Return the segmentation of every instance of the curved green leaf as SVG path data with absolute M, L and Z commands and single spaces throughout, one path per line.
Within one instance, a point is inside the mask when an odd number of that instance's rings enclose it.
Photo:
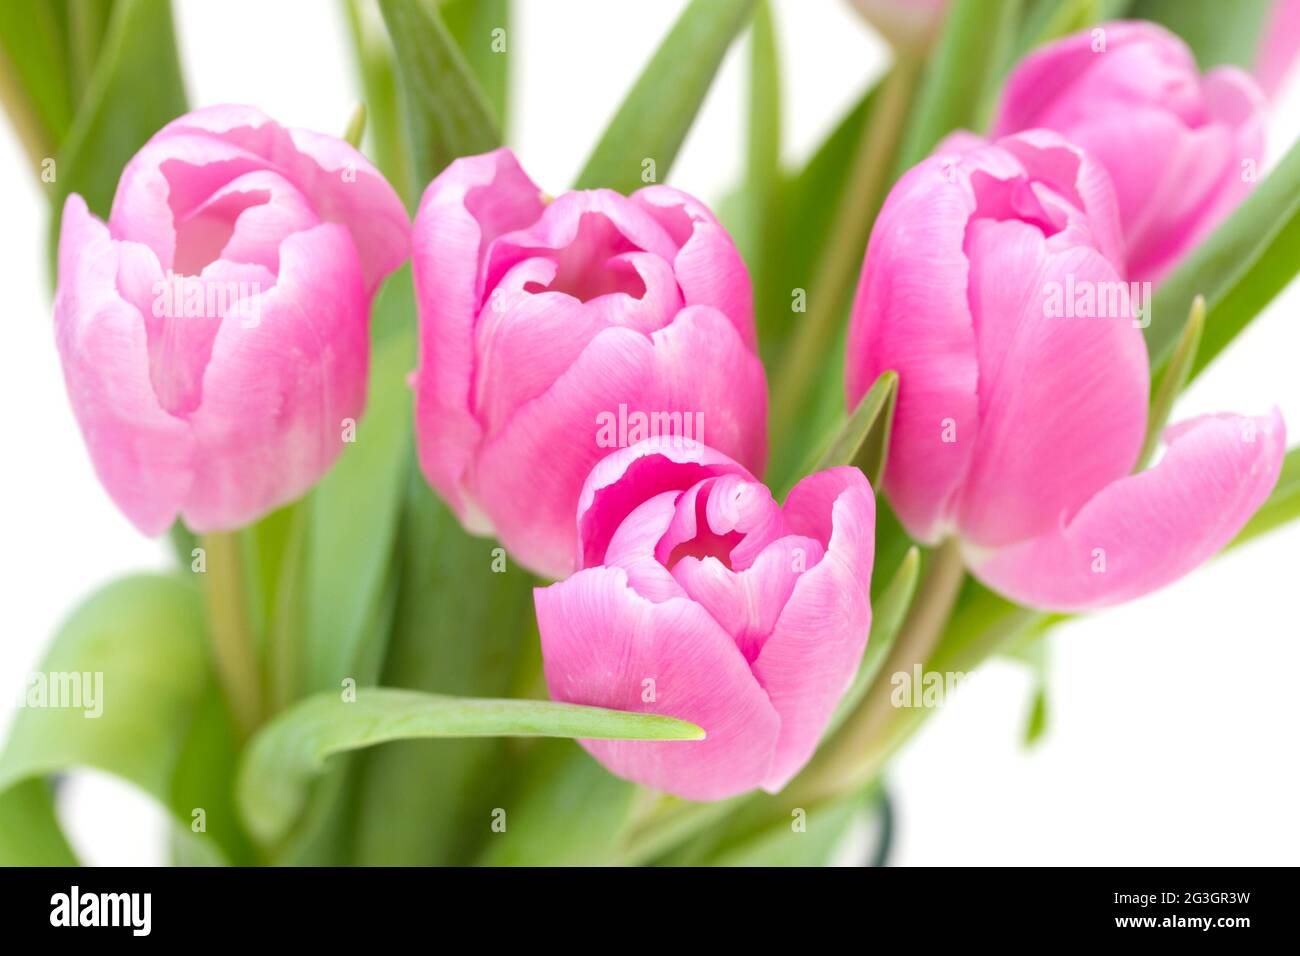
M 109 584 L 86 601 L 66 621 L 37 672 L 28 683 L 27 703 L 40 704 L 39 689 L 45 687 L 44 706 L 24 706 L 18 713 L 0 763 L 0 794 L 29 780 L 80 767 L 96 768 L 135 784 L 169 810 L 178 828 L 209 859 L 239 860 L 245 847 L 235 818 L 221 809 L 229 804 L 230 763 L 222 765 L 222 753 L 233 754 L 233 732 L 223 711 L 214 710 L 215 692 L 204 635 L 202 598 L 194 584 L 172 577 L 142 575 Z M 196 733 L 207 737 L 205 775 L 183 774 L 187 744 Z M 206 832 L 196 834 L 190 829 L 197 809 L 204 810 Z M 60 687 L 59 702 L 81 706 L 54 706 L 53 688 Z
M 873 599 L 873 616 L 869 640 L 857 673 L 849 689 L 839 703 L 823 735 L 823 739 L 829 738 L 851 712 L 857 708 L 876 677 L 892 649 L 900 628 L 915 595 L 920 569 L 920 554 L 917 546 L 912 546 L 884 591 Z
M 954 0 L 948 13 L 941 36 L 929 60 L 895 166 L 895 175 L 901 174 L 921 160 L 951 131 L 962 128 L 980 131 L 1014 41 L 1019 9 L 1019 0 Z
M 253 833 L 272 843 L 286 832 L 304 806 L 309 782 L 325 770 L 327 760 L 333 755 L 398 740 L 434 738 L 514 736 L 636 740 L 687 741 L 704 739 L 700 727 L 674 718 L 547 701 L 457 698 L 386 688 L 362 688 L 351 702 L 334 693 L 319 694 L 303 701 L 265 726 L 248 746 L 239 774 L 237 789 L 240 806 Z
M 1195 297 L 1202 293 L 1206 301 L 1206 323 L 1191 375 L 1194 379 L 1290 281 L 1300 268 L 1300 143 L 1296 144 L 1223 223 L 1178 266 L 1157 288 L 1150 308 L 1150 324 L 1145 332 L 1153 370 L 1160 371 L 1169 362 Z
M 1255 64 L 1262 32 L 1276 0 L 1234 0 L 1230 5 L 1218 0 L 1135 0 L 1130 11 L 1131 18 L 1156 21 L 1179 35 L 1191 48 L 1202 70 L 1224 64 L 1230 64 L 1248 69 Z
M 1155 382 L 1152 391 L 1146 436 L 1134 472 L 1144 470 L 1155 451 L 1174 403 L 1188 381 L 1197 353 L 1205 322 L 1205 300 L 1198 295 L 1193 301 L 1187 321 L 1169 362 Z
M 692 0 L 656 51 L 606 129 L 579 176 L 575 189 L 608 188 L 627 193 L 665 176 L 689 130 L 727 50 L 748 19 L 755 0 Z M 655 162 L 655 179 L 643 179 L 643 164 L 647 159 Z
M 0 793 L 0 866 L 77 866 L 78 862 L 61 829 L 54 812 L 53 796 L 46 780 L 30 779 Z
M 418 196 L 429 181 L 457 156 L 476 154 L 492 150 L 501 144 L 501 133 L 484 94 L 458 46 L 444 24 L 432 0 L 378 0 L 396 56 L 401 97 L 408 128 L 412 174 L 415 180 L 412 196 Z
M 828 447 L 808 473 L 842 465 L 852 465 L 862 470 L 874 488 L 879 485 L 885 467 L 898 389 L 898 375 L 891 370 L 880 374 Z
M 64 198 L 74 191 L 83 196 L 92 212 L 106 218 L 123 166 L 156 131 L 186 110 L 187 104 L 169 0 L 116 0 L 104 43 L 83 99 L 58 158 L 57 177 L 52 197 L 51 261 L 56 246 Z

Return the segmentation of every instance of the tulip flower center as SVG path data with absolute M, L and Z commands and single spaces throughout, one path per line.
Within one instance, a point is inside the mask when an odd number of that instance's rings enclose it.
M 524 291 L 530 293 L 550 291 L 565 293 L 583 302 L 605 295 L 621 293 L 638 300 L 646 294 L 645 283 L 631 263 L 617 258 L 625 253 L 639 251 L 604 214 L 587 211 L 580 216 L 577 232 L 572 242 L 564 248 L 549 251 L 548 255 L 557 265 L 556 275 L 549 283 L 531 282 L 525 284 Z
M 187 217 L 174 216 L 176 236 L 173 270 L 177 274 L 195 276 L 200 275 L 206 266 L 218 259 L 234 234 L 238 218 L 247 209 L 268 203 L 271 194 L 264 190 L 253 191 L 228 193 L 196 210 Z

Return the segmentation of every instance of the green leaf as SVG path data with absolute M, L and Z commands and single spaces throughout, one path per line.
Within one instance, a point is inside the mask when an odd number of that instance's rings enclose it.
M 1169 362 L 1162 371 L 1154 388 L 1148 418 L 1147 434 L 1134 471 L 1140 471 L 1145 468 L 1156 448 L 1175 401 L 1190 377 L 1205 323 L 1205 301 L 1198 295 L 1194 300 L 1183 332 Z
M 510 6 L 508 0 L 441 0 L 439 11 L 445 25 L 464 55 L 468 64 L 478 81 L 500 127 L 506 128 L 509 78 Z
M 39 173 L 39 164 L 45 158 L 54 156 L 72 122 L 74 102 L 69 83 L 65 24 L 61 22 L 59 5 L 48 0 L 9 0 L 0 4 L 0 98 L 35 170 Z
M 1159 371 L 1170 361 L 1185 318 L 1198 294 L 1205 296 L 1206 308 L 1205 327 L 1191 374 L 1194 379 L 1300 270 L 1300 186 L 1300 143 L 1293 144 L 1281 161 L 1211 235 L 1183 259 L 1178 268 L 1161 283 L 1150 306 L 1150 324 L 1145 332 L 1153 369 Z
M 577 181 L 578 189 L 608 188 L 629 194 L 649 181 L 662 181 L 670 168 L 730 44 L 749 17 L 755 0 L 691 0 L 636 82 L 599 141 Z M 654 179 L 643 180 L 643 162 L 654 161 Z
M 26 706 L 19 711 L 0 762 L 0 794 L 27 781 L 82 767 L 96 768 L 134 784 L 168 809 L 177 829 L 208 858 L 241 861 L 246 847 L 236 819 L 220 810 L 228 805 L 233 766 L 222 759 L 232 753 L 233 732 L 223 712 L 213 710 L 215 689 L 205 639 L 201 596 L 194 584 L 171 577 L 141 575 L 110 584 L 85 601 L 64 624 L 39 669 L 49 687 L 80 685 L 82 707 Z M 202 779 L 184 772 L 186 745 L 197 734 L 222 738 L 228 745 L 204 752 L 208 766 Z M 194 809 L 206 811 L 206 833 L 191 831 Z
M 898 376 L 893 370 L 882 373 L 863 397 L 854 411 L 808 473 L 812 473 L 840 465 L 851 465 L 860 469 L 875 488 L 879 485 L 886 463 L 893 418 L 897 400 Z
M 533 577 L 513 564 L 500 564 L 506 554 L 491 540 L 470 536 L 428 486 L 417 466 L 411 465 L 401 523 L 399 598 L 382 683 L 439 694 L 473 697 L 522 696 L 541 671 L 533 603 Z M 482 811 L 483 790 L 498 788 L 495 776 L 507 757 L 503 740 L 413 740 L 365 753 L 358 796 L 357 862 L 365 864 L 427 865 L 471 861 L 489 830 L 470 825 Z
M 711 866 L 734 867 L 774 866 L 787 867 L 808 867 L 825 866 L 841 842 L 846 830 L 863 809 L 864 801 L 859 793 L 850 793 L 842 798 L 809 808 L 794 807 L 787 809 L 780 819 L 745 839 L 731 842 L 724 848 L 704 861 Z
M 1016 30 L 1019 0 L 954 0 L 946 18 L 941 36 L 928 64 L 895 167 L 896 175 L 906 171 L 928 155 L 944 136 L 955 129 L 982 130 L 1004 65 L 1008 61 Z
M 458 46 L 443 23 L 432 0 L 378 0 L 397 59 L 400 96 L 407 122 L 414 193 L 417 197 L 428 182 L 456 157 L 488 152 L 501 144 L 501 133 L 484 94 Z
M 1130 13 L 1132 18 L 1154 21 L 1165 26 L 1182 37 L 1191 48 L 1202 71 L 1226 63 L 1249 70 L 1255 63 L 1263 29 L 1275 0 L 1235 0 L 1230 5 L 1218 0 L 1135 0 Z
M 305 804 L 308 782 L 323 771 L 330 756 L 397 740 L 452 737 L 508 736 L 570 737 L 591 739 L 683 741 L 702 740 L 705 732 L 693 724 L 667 717 L 546 701 L 457 698 L 386 688 L 362 688 L 354 701 L 345 701 L 339 693 L 327 692 L 304 700 L 262 728 L 247 749 L 238 775 L 238 801 L 252 832 L 268 843 L 283 836 Z
M 1041 740 L 1047 728 L 1048 715 L 1047 690 L 1045 684 L 1038 684 L 1034 692 L 1023 735 L 1023 743 L 1026 748 L 1032 747 Z
M 51 259 L 53 263 L 64 199 L 73 191 L 83 196 L 92 212 L 106 219 L 122 169 L 130 158 L 165 124 L 186 111 L 187 106 L 170 5 L 166 0 L 116 0 L 104 44 L 85 95 L 58 158 L 57 177 L 52 199 Z
M 844 189 L 833 216 L 829 221 L 819 260 L 812 265 L 811 283 L 807 290 L 807 312 L 797 321 L 772 378 L 769 428 L 774 455 L 773 474 L 782 477 L 807 453 L 801 438 L 809 421 L 842 402 L 843 352 L 847 323 L 843 320 L 859 277 L 870 229 L 892 181 L 890 171 L 913 97 L 917 75 L 916 63 L 904 56 L 894 66 L 883 86 L 867 126 L 860 130 Z
M 754 305 L 762 357 L 770 373 L 784 351 L 799 314 L 793 310 L 794 289 L 809 290 L 817 264 L 822 261 L 834 219 L 843 206 L 864 132 L 879 98 L 879 83 L 870 87 L 842 119 L 801 171 L 784 184 L 779 205 L 783 215 L 779 229 L 762 235 L 772 238 L 766 251 L 757 253 L 764 266 L 756 275 Z M 852 241 L 859 257 L 867 241 L 868 224 Z
M 41 779 L 29 779 L 0 793 L 0 866 L 77 866 L 78 862 L 61 829 L 55 815 L 52 795 L 48 782 Z
M 823 739 L 828 738 L 858 706 L 879 673 L 893 646 L 916 592 L 920 567 L 920 554 L 917 546 L 912 546 L 882 593 L 873 599 L 873 616 L 869 640 L 861 664 L 849 689 L 839 703 L 823 735 Z
M 1228 547 L 1234 547 L 1300 517 L 1300 449 L 1294 448 L 1287 452 L 1277 484 L 1267 500 L 1243 528 Z
M 587 866 L 608 864 L 611 849 L 626 822 L 637 792 L 636 786 L 609 773 L 587 753 L 570 741 L 555 740 L 542 742 L 514 769 L 520 785 L 500 804 L 507 814 L 508 824 L 504 832 L 491 834 L 478 864 L 494 866 Z
M 344 8 L 368 116 L 368 135 L 370 148 L 376 165 L 411 209 L 415 208 L 424 184 L 414 182 L 410 169 L 410 157 L 404 141 L 404 121 L 400 110 L 393 50 L 375 0 L 345 0 Z
M 411 397 L 404 378 L 416 359 L 410 335 L 394 335 L 376 345 L 366 412 L 357 426 L 355 439 L 308 499 L 305 624 L 301 633 L 303 645 L 298 658 L 306 669 L 300 693 L 336 689 L 349 677 L 362 686 L 376 680 L 386 633 L 374 627 L 385 598 L 396 545 L 397 525 L 411 462 Z M 408 271 L 404 270 L 389 279 L 375 308 L 377 324 L 381 313 L 392 309 L 414 316 Z

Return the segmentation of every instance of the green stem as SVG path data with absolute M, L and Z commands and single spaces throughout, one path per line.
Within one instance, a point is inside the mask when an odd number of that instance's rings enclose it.
M 207 533 L 200 539 L 205 555 L 204 590 L 208 613 L 210 640 L 216 671 L 236 725 L 246 737 L 261 723 L 262 699 L 258 658 L 248 620 L 241 545 L 238 532 Z
M 929 563 L 915 599 L 894 646 L 861 706 L 850 716 L 804 772 L 791 784 L 791 793 L 806 801 L 824 799 L 870 783 L 898 742 L 899 710 L 891 703 L 891 677 L 898 672 L 911 673 L 916 665 L 925 666 L 939 641 L 954 606 L 964 578 L 964 565 L 957 540 L 948 538 L 931 553 Z
M 782 448 L 803 413 L 815 382 L 825 374 L 825 360 L 839 326 L 838 321 L 858 276 L 867 235 L 888 185 L 888 177 L 917 82 L 919 63 L 901 56 L 883 86 L 880 102 L 861 132 L 849 186 L 828 232 L 825 254 L 815 275 L 808 301 L 808 311 L 798 326 L 790 349 L 774 375 L 770 421 L 771 447 Z

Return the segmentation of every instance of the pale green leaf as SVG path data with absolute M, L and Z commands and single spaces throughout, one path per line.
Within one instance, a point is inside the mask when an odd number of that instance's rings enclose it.
M 353 701 L 334 691 L 316 695 L 296 705 L 262 728 L 246 750 L 238 775 L 237 792 L 241 809 L 252 832 L 269 844 L 283 836 L 305 806 L 309 783 L 326 769 L 327 760 L 334 755 L 397 740 L 490 736 L 557 737 L 632 740 L 689 741 L 703 739 L 704 733 L 699 727 L 673 718 L 547 701 L 457 698 L 386 688 L 361 688 Z
M 664 180 L 731 43 L 748 19 L 755 0 L 692 0 L 650 60 L 605 131 L 578 178 L 576 189 L 607 188 L 629 193 L 651 182 Z M 654 163 L 654 179 L 645 179 L 647 160 Z

